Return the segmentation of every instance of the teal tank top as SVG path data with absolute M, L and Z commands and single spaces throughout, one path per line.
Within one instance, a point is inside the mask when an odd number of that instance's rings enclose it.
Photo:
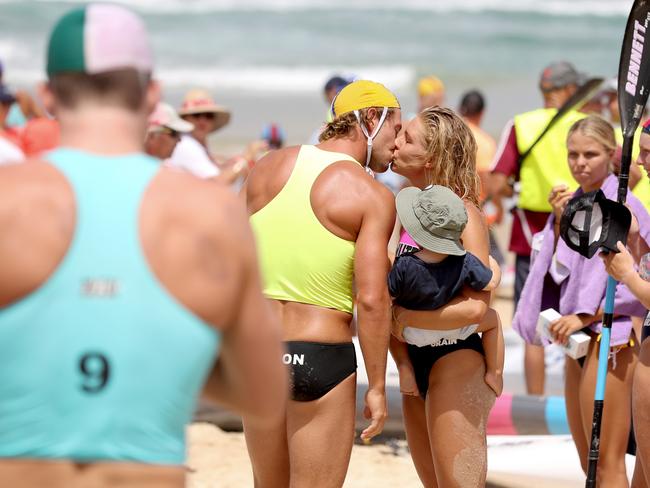
M 181 466 L 185 460 L 185 427 L 191 420 L 199 393 L 215 360 L 220 342 L 220 333 L 183 307 L 158 282 L 147 263 L 139 242 L 138 219 L 143 193 L 159 168 L 159 161 L 142 154 L 113 157 L 104 157 L 68 149 L 60 149 L 46 155 L 46 159 L 63 173 L 74 190 L 77 213 L 75 234 L 65 257 L 53 274 L 41 287 L 20 301 L 0 311 L 0 457 L 64 459 L 87 462 L 108 460 Z

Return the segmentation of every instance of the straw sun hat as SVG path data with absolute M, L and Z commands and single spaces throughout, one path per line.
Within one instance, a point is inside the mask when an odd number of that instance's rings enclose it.
M 214 131 L 228 124 L 230 117 L 230 111 L 226 108 L 215 103 L 213 99 L 208 92 L 202 89 L 192 89 L 185 96 L 181 107 L 178 112 L 180 116 L 208 113 L 214 114 L 215 118 L 214 120 L 215 124 Z

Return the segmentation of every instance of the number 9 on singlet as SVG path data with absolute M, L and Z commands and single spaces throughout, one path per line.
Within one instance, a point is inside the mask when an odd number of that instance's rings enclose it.
M 102 391 L 107 385 L 110 380 L 111 374 L 110 364 L 106 356 L 100 352 L 93 351 L 84 353 L 78 361 L 78 370 L 81 376 L 80 389 L 87 394 L 96 394 Z

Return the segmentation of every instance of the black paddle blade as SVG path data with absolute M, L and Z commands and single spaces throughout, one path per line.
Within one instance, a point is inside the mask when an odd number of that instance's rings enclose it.
M 624 137 L 632 137 L 641 119 L 647 101 L 650 88 L 650 33 L 648 29 L 650 22 L 650 0 L 636 0 L 633 5 L 627 22 L 620 60 L 618 78 L 618 97 L 622 128 Z
M 558 119 L 571 110 L 578 110 L 596 94 L 605 80 L 597 77 L 588 79 L 586 82 L 579 86 L 572 96 L 559 108 L 556 116 Z

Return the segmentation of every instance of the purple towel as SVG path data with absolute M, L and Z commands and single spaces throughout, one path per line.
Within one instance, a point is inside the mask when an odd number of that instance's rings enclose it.
M 557 243 L 556 258 L 559 262 L 570 270 L 570 275 L 560 284 L 560 301 L 558 311 L 562 316 L 581 313 L 595 314 L 599 308 L 604 308 L 607 274 L 602 261 L 598 255 L 588 259 L 573 251 L 560 238 Z M 554 216 L 552 213 L 541 233 L 543 237 L 541 248 L 532 264 L 530 272 L 523 289 L 513 321 L 513 327 L 525 341 L 532 344 L 543 345 L 535 330 L 541 307 L 544 279 L 550 268 L 554 250 Z M 624 285 L 618 284 L 616 290 L 614 314 L 621 316 L 614 319 L 612 329 L 611 346 L 621 345 L 628 342 L 632 327 L 630 316 L 645 316 L 645 309 L 641 304 Z M 639 200 L 628 192 L 627 203 L 638 220 L 641 236 L 650 244 L 650 216 Z M 611 175 L 606 178 L 601 189 L 608 198 L 616 200 L 618 184 L 617 176 Z M 591 331 L 600 332 L 601 322 L 590 325 Z M 574 195 L 582 195 L 582 190 L 578 189 Z

